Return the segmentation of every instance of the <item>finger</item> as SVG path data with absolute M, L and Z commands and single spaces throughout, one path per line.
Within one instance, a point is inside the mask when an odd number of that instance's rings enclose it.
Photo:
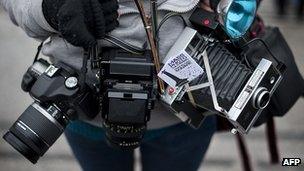
M 206 3 L 202 3 L 200 4 L 200 8 L 201 8 L 205 10 L 210 12 L 214 12 L 214 11 L 210 6 L 205 4 Z
M 111 23 L 112 22 L 119 20 L 118 19 L 118 12 L 116 12 L 114 13 L 108 14 L 104 16 L 105 18 L 105 23 L 106 25 Z
M 103 11 L 101 5 L 98 0 L 91 0 L 92 7 L 92 11 L 94 16 L 95 25 L 94 23 L 95 29 L 95 34 L 94 34 L 97 39 L 100 39 L 104 37 L 105 33 L 105 20 Z
M 101 2 L 99 1 L 103 10 L 105 15 L 111 13 L 116 12 L 118 10 L 119 6 L 117 0 L 111 0 L 107 2 Z
M 205 4 L 206 5 L 210 6 L 210 0 L 202 0 L 204 1 L 200 1 L 200 2 Z
M 221 0 L 209 0 L 210 6 L 210 8 L 214 10 L 215 12 L 216 10 L 218 5 L 220 1 Z
M 105 32 L 107 33 L 113 30 L 117 27 L 119 26 L 119 22 L 116 20 L 106 25 Z
M 106 28 L 105 32 L 109 32 L 111 31 L 117 27 L 118 27 L 119 24 L 118 19 L 118 13 L 114 13 L 113 15 L 109 15 L 105 16 L 106 23 L 105 21 Z
M 88 47 L 96 44 L 96 40 L 95 39 L 87 29 L 86 24 L 85 26 L 84 22 L 80 22 L 74 18 L 65 24 L 67 25 L 59 24 L 59 30 L 64 38 L 70 43 L 75 46 Z

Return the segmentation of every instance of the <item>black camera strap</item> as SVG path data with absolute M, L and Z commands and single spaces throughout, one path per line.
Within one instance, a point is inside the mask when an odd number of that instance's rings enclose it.
M 133 54 L 144 54 L 146 50 L 142 48 L 140 48 L 131 44 L 128 43 L 114 36 L 110 35 L 106 35 L 104 39 L 105 40 L 113 44 L 114 45 L 119 47 Z
M 89 50 L 84 50 L 83 61 L 80 73 L 79 83 L 81 91 L 83 91 L 85 87 L 86 76 L 87 72 L 87 63 L 90 58 L 94 58 L 91 56 L 96 56 L 97 50 L 98 52 L 97 46 L 95 47 L 94 45 L 94 47 L 87 49 Z M 37 60 L 38 61 L 39 56 L 44 43 L 45 42 L 41 42 L 39 46 L 37 47 L 37 51 L 34 58 L 33 62 L 34 64 Z
M 33 61 L 33 64 L 38 60 L 41 50 L 43 46 L 44 42 L 40 42 L 42 43 L 37 47 L 37 51 Z
M 83 57 L 82 67 L 81 68 L 79 80 L 80 90 L 83 91 L 85 86 L 86 77 L 87 69 L 87 62 L 89 58 L 89 54 L 91 53 L 85 51 Z
M 84 49 L 84 53 L 83 57 L 82 66 L 80 72 L 79 83 L 81 92 L 82 90 L 83 92 L 86 86 L 86 76 L 88 69 L 88 60 L 91 60 L 91 62 L 95 60 L 98 60 L 98 54 L 99 50 L 98 47 L 98 43 L 97 45 L 87 48 L 89 49 Z

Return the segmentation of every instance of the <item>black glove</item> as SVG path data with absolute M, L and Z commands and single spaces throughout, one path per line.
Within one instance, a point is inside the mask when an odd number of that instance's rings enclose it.
M 118 9 L 118 5 L 117 0 L 43 0 L 42 7 L 43 13 L 48 23 L 56 30 L 60 32 L 64 39 L 65 39 L 70 43 L 76 46 L 87 48 L 96 44 L 98 39 L 104 38 L 106 32 L 112 31 L 112 30 L 119 25 L 117 19 L 118 15 L 117 11 Z

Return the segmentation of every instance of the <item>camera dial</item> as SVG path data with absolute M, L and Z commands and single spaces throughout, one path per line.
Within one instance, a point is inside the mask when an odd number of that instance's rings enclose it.
M 76 87 L 78 83 L 78 79 L 75 77 L 70 77 L 66 79 L 65 84 L 66 87 L 71 89 Z

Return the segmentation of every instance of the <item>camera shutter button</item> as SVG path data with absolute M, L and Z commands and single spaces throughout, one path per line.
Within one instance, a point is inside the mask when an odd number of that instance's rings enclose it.
M 71 89 L 76 87 L 78 84 L 78 79 L 75 77 L 68 77 L 65 81 L 65 85 L 66 87 Z

